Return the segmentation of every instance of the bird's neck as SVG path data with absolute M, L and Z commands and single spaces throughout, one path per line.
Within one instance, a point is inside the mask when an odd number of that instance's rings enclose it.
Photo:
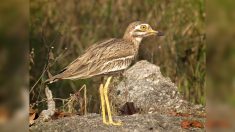
M 136 43 L 134 44 L 139 45 L 141 42 L 143 38 L 141 37 L 136 37 L 132 39 L 133 43 Z
M 135 37 L 128 35 L 124 35 L 123 39 L 130 41 L 135 44 L 135 45 L 139 47 L 139 45 L 141 42 L 143 38 L 141 37 Z
M 136 58 L 138 56 L 139 46 L 143 38 L 141 37 L 136 37 L 126 36 L 124 35 L 123 39 L 127 40 L 128 41 L 133 43 L 134 45 L 134 50 L 136 51 L 135 56 Z

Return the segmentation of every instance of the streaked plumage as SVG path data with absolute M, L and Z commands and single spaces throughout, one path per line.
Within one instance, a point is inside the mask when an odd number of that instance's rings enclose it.
M 47 81 L 52 82 L 56 81 L 60 79 L 83 79 L 88 78 L 99 75 L 105 75 L 111 73 L 120 71 L 125 69 L 129 67 L 137 55 L 140 42 L 141 42 L 142 38 L 151 35 L 159 33 L 159 32 L 152 30 L 152 28 L 147 24 L 137 21 L 139 22 L 134 22 L 129 25 L 125 33 L 123 38 L 120 39 L 114 38 L 109 39 L 99 42 L 96 43 L 86 50 L 84 54 L 79 57 L 71 63 L 60 73 L 47 80 Z M 145 27 L 141 27 L 141 25 L 143 26 Z

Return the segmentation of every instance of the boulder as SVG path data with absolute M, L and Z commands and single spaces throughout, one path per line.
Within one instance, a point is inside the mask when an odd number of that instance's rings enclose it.
M 125 107 L 126 103 L 133 104 L 135 108 L 139 110 L 143 113 L 150 113 L 155 112 L 163 113 L 171 111 L 184 112 L 188 112 L 192 107 L 187 101 L 183 100 L 176 86 L 169 78 L 162 75 L 159 67 L 147 61 L 142 60 L 138 62 L 134 65 L 124 72 L 122 81 L 112 88 L 110 96 L 112 103 L 119 108 L 117 109 L 122 109 Z M 197 109 L 202 107 L 200 106 L 192 106 Z

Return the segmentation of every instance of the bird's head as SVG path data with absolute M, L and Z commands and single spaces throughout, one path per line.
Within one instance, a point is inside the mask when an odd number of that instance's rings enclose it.
M 130 24 L 129 25 L 124 35 L 124 39 L 128 39 L 136 41 L 140 41 L 139 42 L 145 37 L 152 36 L 162 36 L 164 35 L 163 32 L 155 30 L 153 30 L 151 26 L 148 24 L 143 22 L 137 21 L 138 22 L 134 22 Z

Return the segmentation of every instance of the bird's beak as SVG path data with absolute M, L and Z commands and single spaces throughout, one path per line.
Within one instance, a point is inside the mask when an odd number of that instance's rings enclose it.
M 164 36 L 164 33 L 160 31 L 156 31 L 152 29 L 151 28 L 148 32 L 151 34 L 159 36 Z

